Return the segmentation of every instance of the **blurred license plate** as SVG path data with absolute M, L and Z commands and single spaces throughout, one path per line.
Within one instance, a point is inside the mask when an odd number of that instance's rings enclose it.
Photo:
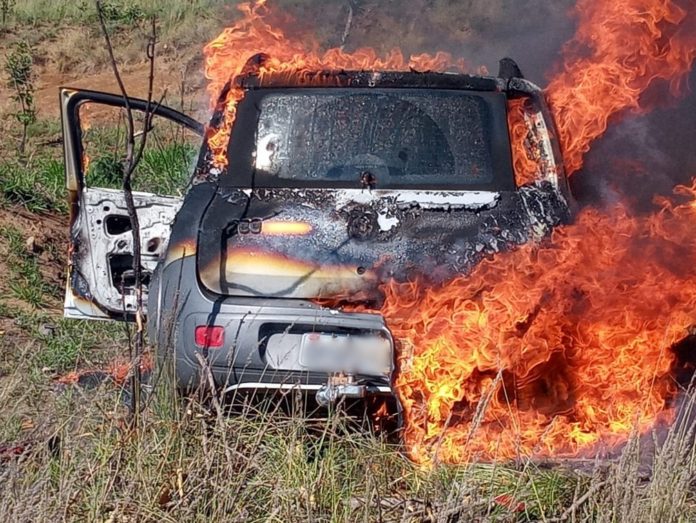
M 352 336 L 316 333 L 305 333 L 302 338 L 299 361 L 302 366 L 309 370 L 324 372 L 339 372 L 374 375 L 384 375 L 390 373 L 391 363 L 391 353 L 389 341 L 381 336 L 373 335 Z

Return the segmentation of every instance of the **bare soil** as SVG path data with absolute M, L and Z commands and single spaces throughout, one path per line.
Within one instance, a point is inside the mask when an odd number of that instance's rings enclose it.
M 120 93 L 119 87 L 111 70 L 105 70 L 89 74 L 62 73 L 48 69 L 38 73 L 35 97 L 39 119 L 57 118 L 60 113 L 58 95 L 60 86 L 114 93 Z M 171 105 L 178 109 L 182 109 L 182 97 L 184 110 L 200 118 L 199 113 L 207 112 L 207 102 L 203 73 L 187 75 L 177 69 L 176 64 L 169 62 L 156 63 L 154 100 L 164 99 L 165 104 Z M 148 63 L 142 63 L 124 67 L 121 72 L 129 96 L 143 98 L 147 98 L 148 82 Z M 13 103 L 10 90 L 4 83 L 0 88 L 0 114 L 5 115 L 9 114 Z
M 42 276 L 45 282 L 52 286 L 61 287 L 65 284 L 65 277 L 67 270 L 68 230 L 68 217 L 55 214 L 34 214 L 18 206 L 7 209 L 0 208 L 0 225 L 20 230 L 26 239 L 24 247 L 28 255 L 36 258 Z M 24 302 L 14 297 L 7 277 L 1 277 L 0 282 L 0 292 L 3 296 L 3 302 L 11 309 L 25 309 L 29 306 Z M 15 339 L 24 337 L 29 338 L 25 330 L 19 327 L 13 319 L 0 315 L 0 331 L 3 336 Z M 7 275 L 12 273 L 8 265 L 9 247 L 4 238 L 0 238 L 0 274 Z M 42 310 L 58 316 L 62 313 L 62 303 L 53 296 L 46 296 Z

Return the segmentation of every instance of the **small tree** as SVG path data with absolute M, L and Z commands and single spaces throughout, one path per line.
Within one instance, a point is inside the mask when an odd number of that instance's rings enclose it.
M 16 0 L 0 0 L 0 16 L 2 20 L 3 29 L 6 25 L 7 19 L 12 12 L 16 4 Z
M 132 189 L 132 181 L 136 168 L 143 156 L 152 121 L 155 104 L 153 100 L 157 34 L 156 20 L 153 16 L 147 48 L 147 56 L 149 64 L 147 106 L 144 114 L 143 131 L 136 136 L 134 117 L 129 98 L 114 52 L 107 24 L 105 5 L 108 5 L 102 0 L 95 0 L 98 18 L 108 53 L 111 66 L 123 98 L 126 115 L 126 153 L 121 165 L 123 193 L 131 225 L 133 241 L 133 262 L 134 286 L 137 300 L 135 314 L 136 332 L 129 345 L 133 367 L 133 373 L 131 378 L 132 400 L 131 404 L 132 426 L 138 429 L 141 404 L 141 379 L 140 365 L 142 360 L 144 344 L 144 321 L 141 242 L 139 220 Z
M 8 87 L 14 91 L 12 98 L 19 106 L 19 111 L 13 114 L 22 126 L 22 137 L 19 146 L 20 155 L 24 156 L 28 133 L 28 127 L 36 121 L 36 110 L 34 96 L 34 89 L 33 60 L 31 48 L 27 42 L 22 41 L 15 45 L 7 57 L 5 65 L 5 70 L 8 76 Z

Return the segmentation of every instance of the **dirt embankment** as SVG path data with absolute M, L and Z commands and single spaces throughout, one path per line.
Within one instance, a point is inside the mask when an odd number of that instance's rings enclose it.
M 176 63 L 171 61 L 161 61 L 156 64 L 154 98 L 174 107 L 192 113 L 199 118 L 207 109 L 207 99 L 205 93 L 205 81 L 202 71 L 191 73 L 179 70 Z M 39 119 L 54 119 L 59 117 L 59 106 L 58 93 L 60 87 L 69 87 L 115 93 L 120 93 L 119 87 L 112 71 L 108 69 L 89 74 L 64 73 L 53 71 L 49 67 L 38 71 L 35 98 Z M 144 62 L 123 67 L 121 72 L 129 96 L 143 98 L 147 98 L 149 65 Z M 7 115 L 12 112 L 11 90 L 4 84 L 0 88 L 0 114 Z
M 62 303 L 59 297 L 59 291 L 64 286 L 67 267 L 68 233 L 68 216 L 56 214 L 34 214 L 18 206 L 7 209 L 0 208 L 0 226 L 2 230 L 0 237 L 0 278 L 0 293 L 3 297 L 3 308 L 0 312 L 0 331 L 3 337 L 11 338 L 15 341 L 29 336 L 14 319 L 14 311 L 23 311 L 32 310 L 17 290 L 30 283 L 30 276 L 24 272 L 21 266 L 25 263 L 37 268 L 46 287 L 54 292 L 45 292 L 40 309 L 59 316 L 62 310 Z M 21 244 L 17 245 L 10 238 L 13 232 L 21 233 Z

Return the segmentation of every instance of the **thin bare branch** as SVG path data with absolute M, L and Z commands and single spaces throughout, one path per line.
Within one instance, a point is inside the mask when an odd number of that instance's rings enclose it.
M 128 129 L 126 158 L 132 158 L 132 154 L 134 137 L 134 126 L 133 115 L 127 91 L 118 67 L 118 63 L 115 56 L 110 36 L 103 13 L 103 5 L 101 0 L 95 0 L 99 22 L 105 42 L 109 56 L 109 60 L 116 80 L 124 100 L 124 104 L 127 116 L 127 128 Z
M 126 87 L 119 69 L 104 16 L 102 0 L 95 0 L 99 21 L 104 37 L 112 69 L 120 90 L 123 97 L 127 123 L 126 146 L 126 154 L 123 160 L 123 175 L 122 184 L 125 202 L 129 217 L 132 231 L 134 288 L 136 300 L 135 320 L 136 330 L 133 340 L 129 345 L 132 364 L 132 423 L 137 428 L 141 404 L 140 392 L 142 379 L 140 368 L 144 345 L 144 324 L 143 301 L 142 266 L 141 262 L 142 252 L 139 221 L 132 190 L 132 177 L 143 155 L 151 125 L 153 114 L 152 97 L 153 99 L 157 34 L 156 19 L 152 18 L 151 32 L 148 40 L 147 55 L 149 62 L 148 93 L 142 131 L 138 136 L 140 140 L 136 151 L 136 137 L 133 113 Z

